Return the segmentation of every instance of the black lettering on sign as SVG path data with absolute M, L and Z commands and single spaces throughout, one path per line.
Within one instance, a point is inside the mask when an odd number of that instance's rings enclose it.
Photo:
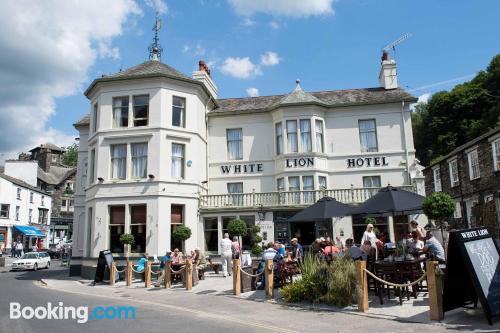
M 288 158 L 286 161 L 286 167 L 292 167 L 291 162 L 290 158 L 289 160 Z
M 356 158 L 356 164 L 358 167 L 362 167 L 364 164 L 364 160 L 362 158 L 358 158 L 357 160 Z
M 237 173 L 241 173 L 241 165 L 235 165 L 234 168 L 234 172 Z
M 375 166 L 380 166 L 380 157 L 376 157 L 375 156 L 374 161 Z
M 306 160 L 304 158 L 300 158 L 298 162 L 299 166 L 304 167 L 306 164 Z
M 351 158 L 347 159 L 348 168 L 355 167 L 355 160 L 354 158 Z
M 224 165 L 222 166 L 221 167 L 222 173 L 225 174 L 230 172 L 231 168 L 231 166 Z
M 263 164 L 259 164 L 261 163 L 257 164 L 257 172 L 262 172 L 263 170 Z
M 386 157 L 382 157 L 382 166 L 388 166 L 388 163 L 386 161 Z
M 307 166 L 314 166 L 314 159 L 312 158 L 307 158 Z

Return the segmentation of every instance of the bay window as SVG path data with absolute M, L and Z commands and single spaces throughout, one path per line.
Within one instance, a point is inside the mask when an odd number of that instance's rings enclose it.
M 148 126 L 149 104 L 149 95 L 140 95 L 138 96 L 133 96 L 133 126 Z
M 316 147 L 316 152 L 323 153 L 324 151 L 324 144 L 323 125 L 323 121 L 321 120 L 315 120 L 315 127 Z
M 243 155 L 242 128 L 239 129 L 227 129 L 226 133 L 227 137 L 227 141 L 228 159 L 231 160 L 243 160 Z
M 114 179 L 126 179 L 126 171 L 127 149 L 127 144 L 118 144 L 116 145 L 111 145 L 111 167 L 112 171 L 111 178 Z
M 185 127 L 185 113 L 186 99 L 181 97 L 173 96 L 172 105 L 172 126 L 183 127 Z
M 129 97 L 116 97 L 118 98 L 113 98 L 113 128 L 128 127 L 129 107 Z
M 368 120 L 360 120 L 358 121 L 360 141 L 361 145 L 361 152 L 377 152 L 378 150 L 377 136 L 375 119 L 370 119 Z
M 311 128 L 311 121 L 308 119 L 301 119 L 300 122 L 301 143 L 301 151 L 304 152 L 311 152 L 312 150 Z
M 282 124 L 280 121 L 278 124 L 277 122 L 275 126 L 276 136 L 276 153 L 277 155 L 281 155 L 283 152 L 283 131 Z
M 146 178 L 147 170 L 148 143 L 136 143 L 131 145 L 132 167 L 132 178 Z
M 182 144 L 172 143 L 172 163 L 171 174 L 172 178 L 183 179 L 184 177 L 184 145 Z
M 287 133 L 287 140 L 288 152 L 290 153 L 294 153 L 298 152 L 298 147 L 297 126 L 297 121 L 295 120 L 288 120 L 286 121 Z
M 298 176 L 294 176 L 292 177 L 288 177 L 289 192 L 290 191 L 299 191 L 300 189 L 300 179 Z

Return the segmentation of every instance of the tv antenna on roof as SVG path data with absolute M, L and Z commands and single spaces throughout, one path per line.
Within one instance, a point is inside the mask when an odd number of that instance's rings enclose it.
M 159 14 L 157 11 L 156 14 L 155 24 L 152 29 L 154 32 L 153 42 L 148 49 L 149 51 L 149 58 L 150 60 L 154 60 L 161 61 L 161 54 L 163 50 L 159 42 L 158 32 L 161 28 L 161 19 L 159 18 Z
M 392 49 L 395 55 L 396 50 L 396 46 L 398 45 L 412 36 L 411 33 L 406 33 L 398 39 L 389 44 L 382 49 L 383 51 L 383 53 L 387 53 Z

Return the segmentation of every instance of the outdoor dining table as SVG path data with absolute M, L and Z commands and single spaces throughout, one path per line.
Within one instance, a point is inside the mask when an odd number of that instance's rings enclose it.
M 397 284 L 403 284 L 414 281 L 421 277 L 425 273 L 423 270 L 426 266 L 422 264 L 428 259 L 423 257 L 418 257 L 410 260 L 405 258 L 404 260 L 384 260 L 376 261 L 373 266 L 374 274 L 378 277 L 386 281 Z M 384 284 L 378 281 L 375 281 L 376 288 L 375 289 L 380 299 L 381 304 L 383 304 L 382 293 L 384 290 Z M 402 304 L 402 299 L 404 293 L 409 300 L 410 294 L 406 288 L 401 288 L 397 288 L 400 304 Z M 415 298 L 421 286 L 417 284 L 412 286 L 412 294 Z M 390 290 L 388 286 L 388 297 L 390 297 Z

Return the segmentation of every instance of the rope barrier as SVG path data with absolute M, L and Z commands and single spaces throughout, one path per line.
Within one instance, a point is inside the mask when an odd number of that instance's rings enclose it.
M 263 274 L 265 272 L 263 271 L 254 275 L 246 272 L 243 270 L 242 269 L 240 265 L 239 269 L 242 273 L 248 276 L 253 277 L 257 277 Z
M 138 273 L 143 273 L 144 271 L 145 270 L 141 271 L 138 271 L 133 268 L 133 265 L 132 268 L 131 268 L 133 272 Z
M 121 270 L 116 269 L 117 274 L 118 273 L 122 273 L 126 271 L 126 268 L 124 268 L 124 269 L 120 271 Z
M 170 271 L 174 274 L 179 274 L 183 272 L 186 268 L 186 266 L 182 267 L 180 270 L 176 271 L 174 271 L 170 266 Z
M 156 275 L 158 275 L 162 273 L 161 271 L 156 272 L 152 271 L 151 270 L 151 274 Z
M 368 270 L 366 269 L 364 269 L 365 272 L 371 276 L 376 280 L 384 284 L 395 287 L 400 288 L 409 287 L 422 281 L 426 278 L 426 275 L 425 274 L 423 275 L 415 281 L 414 281 L 410 283 L 402 284 L 398 284 L 383 280 Z

